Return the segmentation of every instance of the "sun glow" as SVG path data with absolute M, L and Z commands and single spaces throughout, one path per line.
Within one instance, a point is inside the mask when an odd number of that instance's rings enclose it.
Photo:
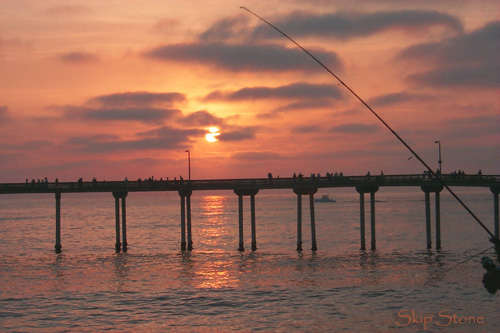
M 210 132 L 205 135 L 205 137 L 206 141 L 211 142 L 215 142 L 219 141 L 218 135 L 219 136 L 220 134 L 219 129 L 216 127 L 211 127 L 207 130 Z

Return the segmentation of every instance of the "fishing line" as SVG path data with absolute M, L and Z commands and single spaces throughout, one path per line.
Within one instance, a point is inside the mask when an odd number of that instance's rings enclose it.
M 422 165 L 426 168 L 427 172 L 439 182 L 461 205 L 476 221 L 491 237 L 491 241 L 496 244 L 500 243 L 499 239 L 494 236 L 494 235 L 469 208 L 441 179 L 428 165 L 388 124 L 357 94 L 332 71 L 312 54 L 284 32 L 266 20 L 247 8 L 242 6 L 240 8 L 245 10 L 267 24 L 293 43 L 308 55 L 329 73 L 353 95 L 388 129 L 411 153 L 415 157 L 419 160 Z
M 457 267 L 467 262 L 484 253 L 493 248 L 491 246 L 476 254 L 472 255 L 465 259 L 459 262 L 454 265 L 443 271 L 442 272 L 443 274 L 448 272 Z M 430 279 L 429 279 L 423 284 L 426 285 L 432 281 L 434 281 Z

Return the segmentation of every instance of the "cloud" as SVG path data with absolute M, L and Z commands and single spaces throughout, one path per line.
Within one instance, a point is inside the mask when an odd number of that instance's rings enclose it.
M 174 150 L 187 148 L 191 143 L 193 137 L 199 137 L 204 135 L 204 131 L 195 129 L 179 129 L 168 126 L 164 126 L 153 130 L 138 133 L 136 139 L 128 140 L 121 140 L 119 137 L 110 135 L 100 135 L 71 138 L 68 143 L 75 146 L 79 150 L 91 153 L 108 153 L 124 151 L 132 153 L 136 151 L 155 150 Z
M 244 88 L 231 92 L 216 91 L 211 93 L 204 98 L 205 101 L 215 100 L 238 101 L 245 100 L 268 99 L 325 99 L 323 98 L 340 99 L 342 96 L 341 91 L 335 85 L 300 83 L 295 83 L 284 86 L 276 87 L 256 87 Z
M 373 133 L 379 131 L 379 126 L 377 125 L 361 124 L 357 124 L 351 123 L 353 124 L 344 124 L 332 127 L 330 131 L 330 132 L 339 133 L 354 133 L 352 134 L 361 133 Z
M 397 92 L 399 93 L 394 93 L 382 95 L 372 98 L 368 102 L 368 104 L 374 107 L 380 107 L 407 102 L 418 101 L 427 101 L 436 99 L 436 97 L 430 95 L 418 94 L 407 92 Z
M 171 119 L 181 115 L 181 111 L 176 109 L 145 108 L 135 108 L 113 109 L 104 108 L 98 109 L 93 109 L 83 108 L 78 110 L 77 113 L 71 112 L 72 117 L 76 116 L 79 118 L 87 120 L 124 121 L 137 121 L 145 123 L 156 123 Z
M 310 126 L 298 126 L 292 129 L 292 133 L 300 134 L 315 133 L 319 132 L 321 129 L 322 128 L 318 125 L 314 125 Z
M 257 126 L 248 126 L 246 127 L 234 126 L 231 128 L 226 128 L 222 130 L 219 137 L 219 141 L 227 141 L 225 142 L 234 141 L 240 141 L 252 139 L 256 138 L 256 133 L 260 128 Z
M 318 70 L 318 65 L 308 59 L 306 54 L 298 48 L 287 48 L 275 45 L 241 44 L 236 44 L 232 45 L 218 42 L 212 42 L 210 43 L 193 43 L 173 44 L 161 46 L 144 53 L 145 57 L 162 61 L 177 61 L 185 63 L 202 64 L 215 67 L 219 69 L 230 71 L 264 71 L 268 72 L 291 71 L 301 71 Z M 311 51 L 319 59 L 332 68 L 341 69 L 342 65 L 338 57 L 335 53 L 312 49 Z
M 192 126 L 204 126 L 221 125 L 224 123 L 224 119 L 213 115 L 203 109 L 202 111 L 198 111 L 190 114 L 182 118 L 178 122 L 181 124 Z
M 252 30 L 247 26 L 251 18 L 247 15 L 240 15 L 235 17 L 224 18 L 216 21 L 213 25 L 200 35 L 200 41 L 224 41 L 235 38 L 248 36 Z
M 494 87 L 500 86 L 500 62 L 498 56 L 500 52 L 500 21 L 490 23 L 475 31 L 434 43 L 427 43 L 415 45 L 404 50 L 397 56 L 398 60 L 414 61 L 434 66 L 433 70 L 414 73 L 407 77 L 408 81 L 421 85 L 440 86 L 461 86 Z
M 166 107 L 185 100 L 185 95 L 178 93 L 162 93 L 140 92 L 125 92 L 98 96 L 90 99 L 82 106 L 68 106 L 59 108 L 63 110 L 67 119 L 80 119 L 92 121 L 136 121 L 146 123 L 159 123 L 176 118 L 182 117 L 182 113 L 179 109 Z
M 58 59 L 64 62 L 69 63 L 80 64 L 97 62 L 99 60 L 98 56 L 92 53 L 84 52 L 67 52 L 69 53 L 65 53 L 58 55 Z
M 117 93 L 98 96 L 91 99 L 86 104 L 108 107 L 139 107 L 146 106 L 167 105 L 171 106 L 186 100 L 186 98 L 184 94 L 174 92 L 166 93 L 156 93 L 141 91 L 137 92 L 133 92 Z
M 455 33 L 459 33 L 463 31 L 462 23 L 456 18 L 450 15 L 435 11 L 419 10 L 401 10 L 397 11 L 390 11 L 371 13 L 366 13 L 352 12 L 319 14 L 302 11 L 297 11 L 286 16 L 284 18 L 271 20 L 274 25 L 289 35 L 294 37 L 311 36 L 333 37 L 342 40 L 346 40 L 358 37 L 364 37 L 373 35 L 388 30 L 410 31 L 415 32 L 434 27 L 442 27 Z M 256 27 L 253 33 L 253 37 L 257 39 L 264 38 L 276 38 L 281 35 L 268 26 L 263 24 Z

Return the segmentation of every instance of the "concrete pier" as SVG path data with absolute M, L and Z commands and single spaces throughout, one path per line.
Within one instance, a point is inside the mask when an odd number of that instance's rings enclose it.
M 310 201 L 310 212 L 311 228 L 312 248 L 314 251 L 317 250 L 316 236 L 315 227 L 314 200 L 314 194 L 319 190 L 315 187 L 295 187 L 293 190 L 297 197 L 297 251 L 302 251 L 302 195 L 309 195 Z
M 60 191 L 55 193 L 56 205 L 56 236 L 55 249 L 56 253 L 61 253 L 62 249 L 61 240 L 61 220 L 60 215 L 61 199 L 61 195 Z
M 116 252 L 120 252 L 123 248 L 123 252 L 126 252 L 128 243 L 127 244 L 126 223 L 126 198 L 129 192 L 123 191 L 114 191 L 113 196 L 115 199 L 115 229 L 116 239 L 115 246 Z M 120 200 L 121 198 L 122 218 L 121 224 L 122 228 L 123 243 L 121 240 L 120 235 Z
M 356 190 L 360 195 L 360 248 L 362 251 L 366 250 L 365 238 L 366 234 L 365 223 L 365 204 L 364 193 L 370 193 L 370 208 L 371 230 L 371 250 L 376 250 L 376 238 L 375 215 L 375 194 L 378 190 L 380 186 L 373 184 L 368 184 L 361 186 L 356 186 Z
M 257 249 L 256 234 L 256 229 L 255 206 L 255 195 L 257 195 L 259 191 L 256 189 L 235 189 L 234 192 L 238 197 L 238 210 L 239 222 L 238 220 L 239 242 L 238 251 L 242 252 L 245 250 L 244 245 L 243 216 L 244 218 L 243 209 L 243 196 L 250 196 L 251 214 L 251 223 L 252 251 L 255 251 Z
M 435 213 L 436 243 L 436 249 L 441 249 L 441 239 L 440 216 L 440 193 L 443 189 L 443 186 L 440 184 L 433 184 L 431 183 L 420 186 L 425 195 L 425 205 L 426 227 L 426 238 L 427 250 L 432 248 L 431 216 L 430 197 L 430 193 L 435 193 Z
M 261 190 L 275 190 L 292 189 L 297 195 L 297 250 L 302 252 L 302 195 L 309 195 L 311 226 L 311 248 L 314 252 L 317 248 L 316 238 L 314 196 L 319 188 L 355 188 L 360 194 L 360 229 L 361 251 L 366 249 L 365 193 L 370 193 L 371 249 L 376 250 L 375 194 L 380 187 L 398 187 L 403 186 L 420 187 L 425 194 L 426 238 L 427 248 L 432 248 L 431 207 L 431 193 L 435 193 L 436 248 L 441 249 L 440 191 L 444 188 L 438 180 L 423 174 L 404 175 L 362 176 L 347 176 L 305 177 L 299 176 L 284 178 L 217 179 L 191 180 L 187 182 L 175 180 L 133 181 L 108 181 L 48 182 L 40 184 L 36 183 L 0 183 L 0 194 L 14 194 L 27 193 L 31 194 L 54 193 L 56 201 L 55 227 L 55 252 L 61 252 L 61 193 L 112 193 L 115 198 L 116 236 L 115 247 L 117 252 L 127 250 L 127 234 L 126 197 L 129 192 L 167 192 L 178 191 L 181 198 L 181 249 L 191 250 L 193 246 L 191 224 L 191 204 L 190 197 L 193 191 L 213 191 L 232 190 L 238 195 L 239 213 L 239 250 L 244 252 L 243 215 L 243 196 L 250 196 L 251 216 L 252 250 L 257 250 L 255 207 L 255 195 Z M 500 175 L 447 175 L 442 174 L 439 179 L 448 186 L 489 188 L 493 194 L 494 232 L 490 233 L 500 239 L 500 212 L 499 207 Z

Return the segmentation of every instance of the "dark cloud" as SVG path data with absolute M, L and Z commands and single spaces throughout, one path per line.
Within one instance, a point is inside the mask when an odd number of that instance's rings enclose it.
M 141 91 L 138 92 L 133 92 L 117 93 L 98 96 L 91 99 L 86 103 L 90 105 L 96 105 L 106 107 L 138 107 L 149 106 L 166 105 L 171 106 L 177 103 L 187 100 L 184 94 L 172 92 L 168 93 L 156 93 Z
M 373 133 L 379 131 L 379 126 L 375 125 L 363 124 L 344 124 L 332 127 L 330 131 L 334 133 L 355 133 L 353 134 L 360 133 Z
M 292 103 L 276 108 L 273 112 L 279 112 L 298 111 L 314 109 L 320 109 L 329 108 L 333 106 L 333 101 L 330 99 L 324 98 L 317 99 L 295 102 L 297 103 Z
M 44 149 L 45 148 L 54 146 L 54 143 L 48 140 L 34 140 L 16 144 L 14 143 L 4 144 L 0 143 L 0 149 L 8 150 L 25 151 L 35 151 L 33 150 L 39 151 Z
M 434 66 L 434 70 L 412 74 L 406 78 L 410 81 L 421 85 L 442 86 L 463 86 L 496 87 L 500 86 L 500 62 L 498 56 L 500 52 L 500 21 L 490 23 L 475 31 L 438 42 L 415 45 L 404 50 L 398 55 L 397 60 L 415 61 Z
M 68 106 L 60 108 L 64 111 L 66 118 L 71 119 L 75 119 L 109 121 L 137 121 L 145 123 L 159 123 L 183 116 L 182 112 L 178 109 L 166 107 L 185 100 L 185 95 L 178 93 L 162 93 L 140 92 L 125 92 L 98 96 L 89 100 L 82 106 Z
M 114 136 L 101 135 L 82 137 L 74 137 L 67 142 L 73 145 L 82 151 L 93 153 L 107 153 L 123 151 L 129 152 L 153 150 L 165 150 L 186 149 L 191 143 L 193 137 L 198 137 L 204 135 L 204 131 L 195 129 L 179 129 L 166 126 L 149 131 L 142 132 L 137 135 L 137 139 L 127 140 L 122 140 L 118 137 Z
M 312 69 L 317 70 L 319 66 L 308 59 L 306 54 L 298 48 L 286 48 L 281 46 L 273 45 L 241 44 L 233 45 L 216 42 L 211 43 L 196 43 L 174 44 L 158 47 L 144 54 L 147 57 L 163 61 L 179 61 L 184 63 L 203 64 L 230 71 L 271 71 L 275 72 L 282 71 L 308 71 Z M 319 59 L 331 68 L 337 69 L 341 69 L 342 65 L 336 53 L 319 50 L 310 50 Z
M 190 114 L 180 119 L 179 123 L 191 126 L 205 126 L 220 125 L 224 123 L 224 119 L 213 115 L 203 109 L 202 111 L 198 111 Z
M 380 107 L 407 102 L 418 101 L 427 101 L 437 99 L 433 96 L 421 94 L 417 94 L 408 92 L 397 92 L 399 93 L 394 93 L 382 95 L 372 98 L 368 102 L 368 104 L 374 107 Z
M 165 121 L 181 115 L 181 111 L 176 109 L 145 108 L 135 108 L 113 109 L 101 108 L 103 109 L 84 109 L 86 108 L 78 110 L 77 117 L 87 120 L 123 121 L 137 121 L 145 123 L 157 123 Z M 75 116 L 74 112 L 71 116 Z
M 300 11 L 292 13 L 280 19 L 273 19 L 272 23 L 290 36 L 323 36 L 332 37 L 345 40 L 357 37 L 369 36 L 386 30 L 417 31 L 433 27 L 443 27 L 454 32 L 459 33 L 463 31 L 462 23 L 456 18 L 450 15 L 435 11 L 417 10 L 401 10 L 399 11 L 391 11 L 372 13 L 358 13 L 354 12 L 344 13 L 335 13 L 319 14 Z M 276 38 L 281 35 L 266 25 L 263 24 L 258 26 L 253 33 L 254 38 Z
M 295 83 L 289 85 L 277 87 L 259 87 L 243 88 L 237 91 L 229 92 L 216 91 L 211 93 L 205 97 L 205 100 L 216 100 L 237 101 L 244 100 L 267 99 L 325 99 L 323 98 L 340 99 L 342 96 L 341 92 L 335 85 L 300 83 Z
M 314 125 L 310 126 L 298 126 L 292 129 L 292 133 L 300 134 L 315 133 L 320 131 L 321 129 L 322 128 L 318 125 Z
M 231 127 L 233 128 L 228 128 L 222 129 L 219 137 L 219 141 L 241 141 L 245 140 L 254 139 L 256 135 L 260 128 L 255 126 L 242 127 L 236 126 Z
M 84 52 L 67 52 L 69 53 L 64 53 L 59 55 L 58 57 L 61 61 L 69 63 L 80 64 L 97 62 L 99 60 L 98 56 L 92 53 Z
M 250 16 L 240 15 L 235 17 L 224 18 L 217 21 L 208 29 L 200 35 L 200 40 L 205 41 L 223 41 L 240 37 L 244 37 L 249 35 L 251 31 L 248 26 L 248 22 L 250 21 Z

